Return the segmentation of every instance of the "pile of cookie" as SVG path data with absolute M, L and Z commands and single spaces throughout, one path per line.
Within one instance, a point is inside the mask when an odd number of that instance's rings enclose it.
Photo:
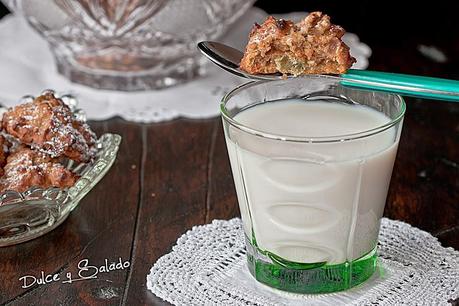
M 79 177 L 62 164 L 66 159 L 81 163 L 89 163 L 94 160 L 96 152 L 96 135 L 85 122 L 76 117 L 69 106 L 64 103 L 62 99 L 57 98 L 52 91 L 47 91 L 30 102 L 8 109 L 3 115 L 1 124 L 0 147 L 0 192 L 11 190 L 23 192 L 33 186 L 44 188 L 54 187 L 65 188 L 73 186 Z

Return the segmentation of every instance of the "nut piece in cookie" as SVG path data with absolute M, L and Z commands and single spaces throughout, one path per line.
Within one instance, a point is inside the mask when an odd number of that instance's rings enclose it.
M 36 98 L 32 102 L 19 105 L 11 109 L 4 113 L 2 125 L 5 131 L 16 138 L 22 143 L 49 155 L 53 158 L 64 157 L 80 162 L 87 162 L 93 159 L 96 151 L 95 147 L 96 137 L 87 124 L 83 122 L 76 120 L 71 110 L 62 100 L 57 98 L 50 92 Z
M 44 188 L 54 187 L 65 188 L 73 186 L 79 177 L 59 163 L 53 160 L 47 156 L 39 152 L 34 151 L 26 147 L 21 147 L 7 157 L 7 162 L 4 168 L 4 174 L 0 181 L 0 188 L 2 192 L 8 190 L 14 190 L 18 192 L 23 192 L 33 186 Z
M 340 26 L 331 24 L 329 16 L 319 12 L 313 12 L 300 22 L 296 24 L 290 21 L 280 19 L 278 20 L 270 15 L 262 25 L 255 24 L 249 36 L 249 41 L 240 64 L 241 69 L 252 74 L 269 74 L 278 72 L 295 75 L 308 74 L 338 74 L 345 73 L 356 60 L 349 54 L 349 48 L 341 39 L 345 32 Z

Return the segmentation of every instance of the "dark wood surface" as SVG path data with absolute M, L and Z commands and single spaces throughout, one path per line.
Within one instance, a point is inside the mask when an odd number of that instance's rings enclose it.
M 83 199 L 78 207 L 61 226 L 43 237 L 16 246 L 0 248 L 0 305 L 167 305 L 146 289 L 145 280 L 151 266 L 160 257 L 170 251 L 177 238 L 194 225 L 208 223 L 215 218 L 228 219 L 239 215 L 220 119 L 196 120 L 179 119 L 164 123 L 143 125 L 130 123 L 117 118 L 90 124 L 98 134 L 108 131 L 122 135 L 123 139 L 116 163 L 104 179 Z M 407 98 L 408 108 L 384 216 L 405 221 L 435 235 L 443 245 L 459 249 L 459 104 Z M 451 39 L 442 39 L 442 34 L 406 33 L 403 39 L 392 40 L 380 32 L 376 38 L 360 24 L 341 17 L 342 24 L 365 37 L 373 50 L 370 69 L 432 75 L 459 79 L 459 43 L 457 30 Z M 120 257 L 131 262 L 131 268 L 99 275 L 98 279 L 65 284 L 54 283 L 22 289 L 19 277 L 26 275 L 39 275 L 42 270 L 48 274 L 58 273 L 63 279 L 68 272 L 77 273 L 77 263 L 86 257 L 92 264 L 103 265 L 104 259 L 115 260 Z M 448 63 L 438 63 L 420 53 L 418 44 L 435 45 L 447 55 Z M 298 10 L 302 7 L 293 7 L 288 10 Z M 312 1 L 312 6 L 317 5 L 317 1 Z M 452 303 L 459 305 L 458 299 Z M 312 10 L 306 6 L 303 10 Z

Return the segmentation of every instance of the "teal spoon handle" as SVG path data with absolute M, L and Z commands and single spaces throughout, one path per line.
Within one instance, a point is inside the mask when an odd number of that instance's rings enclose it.
M 343 79 L 341 83 L 346 86 L 356 87 L 373 90 L 386 91 L 408 96 L 421 97 L 421 98 L 442 100 L 459 102 L 459 81 L 437 78 L 411 75 L 362 70 L 350 69 L 347 73 L 340 75 Z

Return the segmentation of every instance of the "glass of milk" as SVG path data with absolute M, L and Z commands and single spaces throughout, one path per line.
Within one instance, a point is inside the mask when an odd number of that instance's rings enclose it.
M 325 293 L 348 289 L 368 279 L 376 269 L 376 251 L 378 234 L 400 136 L 405 108 L 404 100 L 395 94 L 363 90 L 342 86 L 340 77 L 326 76 L 307 76 L 285 80 L 247 83 L 231 91 L 222 100 L 221 109 L 227 146 L 245 233 L 248 264 L 251 274 L 259 281 L 269 286 L 283 290 L 300 293 Z

